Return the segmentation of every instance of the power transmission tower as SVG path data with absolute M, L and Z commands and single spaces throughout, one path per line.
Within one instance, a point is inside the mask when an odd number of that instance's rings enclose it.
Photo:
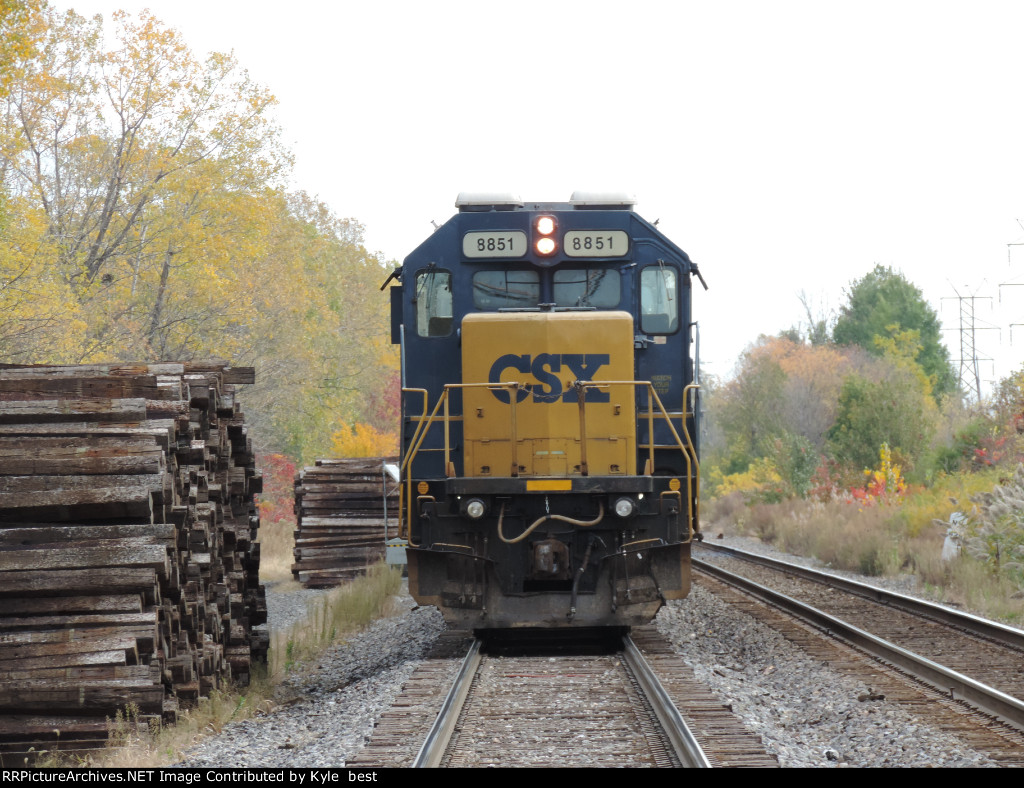
M 959 372 L 959 383 L 965 390 L 975 392 L 976 402 L 981 402 L 980 376 L 976 343 L 976 332 L 978 328 L 975 321 L 975 302 L 979 297 L 972 295 L 961 295 L 954 286 L 954 291 L 959 302 L 960 363 Z M 982 330 L 996 328 L 992 326 L 981 326 Z M 989 296 L 979 300 L 992 300 Z M 942 300 L 952 300 L 946 297 Z

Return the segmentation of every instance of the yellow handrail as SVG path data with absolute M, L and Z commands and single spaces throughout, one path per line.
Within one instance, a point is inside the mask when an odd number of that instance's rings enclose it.
M 651 402 L 656 405 L 685 459 L 687 466 L 687 493 L 689 501 L 694 501 L 694 491 L 699 489 L 699 483 L 697 479 L 699 472 L 699 464 L 689 431 L 684 429 L 688 443 L 684 445 L 651 381 L 577 381 L 575 385 L 582 389 L 616 385 L 644 386 L 648 395 L 647 415 L 648 419 L 648 447 L 651 473 L 653 469 L 653 456 L 654 452 L 653 423 L 654 414 Z M 695 516 L 700 512 L 688 507 L 687 517 L 689 533 L 695 533 L 695 521 L 699 527 L 699 519 Z M 686 411 L 686 396 L 688 391 L 698 389 L 697 384 L 690 384 L 683 389 L 683 407 L 684 419 L 689 415 Z M 580 397 L 581 402 L 585 397 Z

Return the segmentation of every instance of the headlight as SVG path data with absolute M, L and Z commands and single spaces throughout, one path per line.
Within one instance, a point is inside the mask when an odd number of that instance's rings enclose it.
M 632 515 L 635 510 L 635 505 L 632 499 L 624 497 L 616 500 L 613 507 L 616 515 L 622 518 L 626 518 Z
M 486 511 L 486 506 L 484 501 L 478 498 L 473 498 L 466 502 L 464 506 L 464 512 L 466 516 L 472 519 L 479 519 L 485 515 Z

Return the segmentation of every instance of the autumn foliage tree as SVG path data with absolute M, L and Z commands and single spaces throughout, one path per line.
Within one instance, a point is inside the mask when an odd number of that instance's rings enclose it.
M 726 445 L 710 458 L 724 483 L 730 474 L 745 473 L 757 463 L 758 473 L 749 478 L 762 496 L 777 497 L 805 496 L 812 488 L 856 485 L 864 480 L 863 471 L 877 465 L 881 445 L 908 471 L 921 470 L 936 430 L 938 410 L 932 397 L 931 380 L 915 361 L 919 348 L 918 331 L 899 331 L 893 325 L 890 337 L 878 339 L 879 358 L 856 346 L 810 345 L 787 336 L 763 337 L 744 354 L 734 379 L 715 394 L 711 416 Z M 778 479 L 766 484 L 770 472 Z
M 746 484 L 761 494 L 826 496 L 860 485 L 860 493 L 869 492 L 863 479 L 878 479 L 887 462 L 918 482 L 961 467 L 964 454 L 985 460 L 1017 453 L 1018 441 L 1010 440 L 1005 424 L 1024 424 L 1020 392 L 1009 384 L 1002 386 L 990 415 L 968 415 L 957 392 L 948 352 L 941 341 L 938 316 L 915 286 L 894 269 L 878 266 L 851 284 L 833 325 L 830 317 L 813 318 L 807 297 L 800 295 L 807 317 L 808 330 L 790 329 L 775 337 L 762 337 L 743 354 L 734 378 L 709 396 L 710 436 L 722 436 L 709 455 L 712 484 L 720 480 L 723 490 Z
M 42 0 L 0 0 L 0 97 L 5 97 L 18 77 L 17 64 L 24 62 L 32 56 L 36 48 L 40 31 L 40 16 Z
M 768 456 L 777 440 L 786 435 L 800 435 L 817 453 L 824 450 L 827 432 L 834 423 L 838 397 L 844 376 L 854 368 L 853 354 L 846 353 L 833 346 L 804 344 L 787 337 L 762 337 L 742 355 L 735 378 L 728 383 L 718 397 L 720 403 L 718 420 L 728 436 L 729 443 L 741 456 L 754 457 Z
M 78 363 L 123 360 L 183 360 L 216 356 L 257 368 L 257 383 L 247 400 L 247 419 L 266 446 L 305 463 L 330 451 L 332 433 L 341 426 L 364 423 L 385 432 L 387 419 L 377 407 L 397 365 L 377 290 L 388 269 L 383 260 L 364 249 L 360 224 L 336 217 L 317 199 L 284 189 L 292 162 L 273 116 L 275 100 L 228 54 L 195 57 L 178 34 L 145 11 L 137 16 L 116 12 L 110 22 L 17 0 L 0 0 L 0 24 L 19 33 L 0 47 L 6 90 L 0 129 L 0 361 Z

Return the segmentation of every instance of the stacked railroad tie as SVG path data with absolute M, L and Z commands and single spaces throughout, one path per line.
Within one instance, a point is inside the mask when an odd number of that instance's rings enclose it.
M 385 559 L 385 540 L 397 537 L 398 492 L 396 483 L 384 472 L 384 463 L 397 463 L 397 458 L 366 458 L 362 459 L 319 459 L 315 466 L 302 469 L 295 481 L 295 511 L 297 519 L 293 571 L 295 578 L 309 588 L 324 588 L 336 586 L 365 572 L 368 567 Z
M 145 725 L 173 720 L 181 702 L 191 703 L 228 679 L 247 684 L 252 660 L 265 661 L 268 644 L 265 595 L 259 583 L 258 517 L 253 498 L 263 484 L 235 395 L 235 384 L 253 382 L 253 370 L 217 363 L 0 367 L 0 766 L 20 765 L 29 749 L 75 751 L 103 745 L 108 737 L 108 720 L 126 712 Z

